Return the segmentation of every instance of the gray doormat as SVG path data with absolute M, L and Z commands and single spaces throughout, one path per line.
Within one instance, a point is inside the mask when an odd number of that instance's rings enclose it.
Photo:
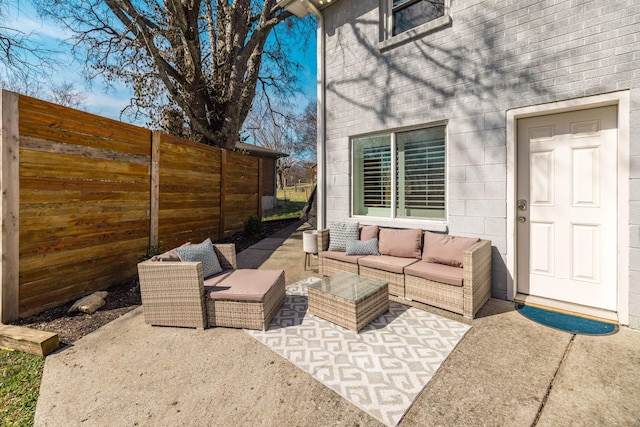
M 267 331 L 246 330 L 246 332 L 309 374 L 353 404 L 387 425 L 394 426 L 400 422 L 418 395 L 470 328 L 468 325 L 391 301 L 389 311 L 356 333 L 307 313 L 307 285 L 320 279 L 308 278 L 287 287 L 287 300 L 272 321 Z

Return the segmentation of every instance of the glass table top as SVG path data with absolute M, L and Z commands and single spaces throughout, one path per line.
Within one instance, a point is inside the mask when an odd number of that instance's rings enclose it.
M 309 285 L 309 289 L 314 289 L 337 297 L 352 302 L 359 302 L 375 293 L 387 285 L 387 282 L 360 276 L 352 273 L 341 272 L 329 277 L 323 278 L 321 282 L 317 282 Z

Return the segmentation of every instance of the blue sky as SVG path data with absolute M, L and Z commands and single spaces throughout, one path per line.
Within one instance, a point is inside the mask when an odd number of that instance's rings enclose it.
M 51 80 L 56 83 L 74 83 L 74 89 L 85 94 L 85 109 L 92 113 L 119 120 L 121 110 L 129 103 L 130 93 L 126 87 L 117 84 L 109 89 L 99 78 L 87 84 L 82 75 L 83 63 L 73 58 L 70 51 L 70 46 L 67 41 L 72 35 L 62 27 L 49 21 L 44 21 L 40 18 L 29 2 L 15 0 L 16 7 L 10 7 L 6 10 L 7 16 L 7 23 L 9 27 L 19 29 L 23 34 L 28 34 L 30 39 L 47 48 L 58 52 L 57 57 L 60 63 L 59 69 L 53 70 L 50 76 Z M 311 99 L 316 97 L 316 44 L 314 31 L 313 38 L 306 45 L 304 49 L 295 49 L 290 53 L 303 67 L 298 76 L 304 93 L 301 100 L 297 103 L 302 111 L 308 102 L 305 98 Z M 124 121 L 129 120 L 123 116 Z

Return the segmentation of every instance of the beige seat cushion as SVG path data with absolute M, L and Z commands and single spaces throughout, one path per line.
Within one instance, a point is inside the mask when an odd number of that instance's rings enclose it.
M 419 261 L 414 258 L 405 258 L 386 255 L 374 256 L 366 256 L 358 260 L 359 265 L 389 272 L 401 274 L 404 272 L 405 267 Z
M 425 279 L 460 287 L 463 286 L 463 268 L 434 263 L 420 261 L 408 266 L 405 270 L 405 275 L 417 276 Z
M 204 286 L 207 287 L 211 287 L 215 286 L 219 283 L 226 279 L 234 270 L 223 270 L 223 271 L 204 280 Z
M 321 256 L 331 259 L 345 262 L 353 264 L 357 264 L 360 258 L 364 257 L 364 255 L 346 255 L 345 252 L 335 251 L 323 251 Z
M 213 286 L 207 286 L 205 291 L 207 296 L 211 299 L 216 300 L 225 300 L 264 303 L 265 296 L 270 289 L 275 285 L 284 274 L 284 270 L 263 270 L 241 269 L 230 272 L 224 279 L 219 281 Z

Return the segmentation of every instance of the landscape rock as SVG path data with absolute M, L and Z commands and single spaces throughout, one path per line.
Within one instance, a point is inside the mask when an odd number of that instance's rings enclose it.
M 103 291 L 98 291 L 77 301 L 69 308 L 68 312 L 72 313 L 77 311 L 89 314 L 93 314 L 97 310 L 102 307 L 105 303 L 105 299 L 109 292 Z

